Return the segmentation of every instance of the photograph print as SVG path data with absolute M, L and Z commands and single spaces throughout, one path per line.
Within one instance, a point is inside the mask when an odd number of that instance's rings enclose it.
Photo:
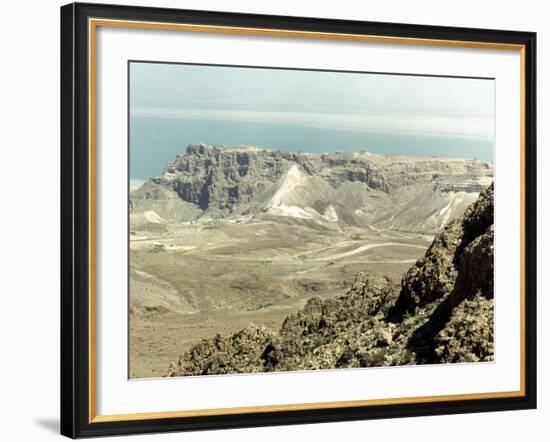
M 493 266 L 494 208 L 495 80 L 478 78 L 129 61 L 129 239 L 129 378 L 149 378 L 401 366 L 422 364 L 489 363 L 494 360 Z

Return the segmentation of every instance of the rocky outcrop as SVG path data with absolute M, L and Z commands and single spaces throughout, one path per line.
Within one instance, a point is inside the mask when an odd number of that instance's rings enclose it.
M 183 373 L 191 375 L 241 373 L 246 372 L 251 373 L 265 371 L 265 365 L 262 357 L 265 350 L 270 344 L 275 336 L 273 332 L 268 331 L 265 327 L 252 325 L 228 337 L 217 335 L 210 340 L 206 340 L 192 348 L 189 353 L 170 366 L 169 376 L 179 376 Z
M 195 204 L 203 210 L 211 209 L 231 212 L 232 208 L 241 203 L 248 203 L 255 194 L 262 191 L 269 184 L 275 183 L 289 166 L 293 154 L 280 152 L 260 151 L 253 149 L 241 148 L 243 150 L 218 148 L 201 144 L 188 146 L 187 153 L 166 164 L 166 170 L 163 176 L 151 179 L 154 183 L 171 188 L 179 195 L 182 200 Z
M 462 219 L 445 229 L 442 236 L 450 230 L 459 233 L 459 243 L 450 243 L 446 253 L 444 248 L 440 253 L 448 257 L 441 260 L 439 268 L 433 270 L 448 276 L 444 291 L 435 283 L 436 291 L 416 292 L 407 288 L 411 286 L 411 274 L 416 278 L 415 270 L 408 272 L 403 281 L 403 289 L 392 313 L 398 317 L 405 312 L 411 313 L 428 300 L 425 293 L 439 303 L 428 321 L 413 333 L 408 346 L 417 354 L 421 361 L 431 362 L 455 358 L 466 361 L 492 359 L 493 317 L 494 245 L 494 186 L 492 185 L 481 193 L 477 201 L 466 212 Z M 416 268 L 421 273 L 426 269 L 425 265 L 431 257 L 427 254 L 424 259 L 418 262 Z M 465 348 L 448 340 L 449 336 L 454 336 L 468 344 Z M 469 329 L 460 331 L 455 329 L 458 323 L 469 324 Z M 449 353 L 443 346 L 453 345 L 456 349 Z M 472 318 L 468 316 L 475 312 L 476 316 Z M 487 332 L 489 336 L 479 337 Z M 483 345 L 476 341 L 484 341 Z
M 435 237 L 423 258 L 418 261 L 407 273 L 403 279 L 401 294 L 395 306 L 392 310 L 392 314 L 399 318 L 405 313 L 413 313 L 417 307 L 421 307 L 453 292 L 459 294 L 454 296 L 459 298 L 477 288 L 484 292 L 487 297 L 492 297 L 493 253 L 494 186 L 492 185 L 483 191 L 476 202 L 466 210 L 463 218 L 456 219 L 451 222 L 439 233 Z
M 363 274 L 359 274 L 351 290 L 344 296 L 335 299 L 323 300 L 316 298 L 311 298 L 299 312 L 286 318 L 278 332 L 271 333 L 261 327 L 251 326 L 241 332 L 224 337 L 217 336 L 203 341 L 172 363 L 169 369 L 169 376 L 232 373 L 241 373 L 343 367 L 384 365 L 378 353 L 368 351 L 377 345 L 386 346 L 392 344 L 393 335 L 390 329 L 394 326 L 382 327 L 384 313 L 381 309 L 385 299 L 391 292 L 391 285 L 388 280 L 381 278 L 370 280 Z M 240 341 L 243 335 L 247 337 L 244 342 Z
M 389 156 L 378 155 L 367 152 L 323 154 L 281 151 L 242 146 L 211 146 L 203 144 L 190 144 L 184 154 L 167 163 L 163 175 L 151 178 L 145 185 L 146 193 L 141 189 L 132 193 L 130 206 L 132 214 L 151 209 L 154 199 L 161 201 L 168 200 L 170 205 L 175 206 L 174 195 L 189 208 L 178 207 L 167 214 L 167 219 L 179 222 L 193 220 L 201 216 L 208 218 L 223 218 L 248 214 L 260 216 L 273 206 L 272 199 L 285 184 L 287 174 L 300 174 L 303 178 L 294 188 L 295 195 L 288 191 L 282 204 L 309 210 L 319 207 L 333 206 L 340 216 L 332 222 L 342 224 L 350 223 L 364 227 L 371 225 L 392 230 L 408 229 L 414 231 L 437 232 L 448 220 L 461 213 L 477 196 L 482 187 L 491 181 L 493 170 L 492 163 L 475 160 Z
M 494 358 L 494 342 L 493 338 L 494 322 L 493 300 L 488 298 L 479 292 L 470 299 L 463 300 L 452 312 L 449 319 L 442 329 L 438 332 L 433 341 L 431 359 L 437 362 L 443 363 L 489 361 Z
M 469 207 L 461 218 L 451 221 L 443 231 L 438 234 L 422 259 L 406 273 L 399 286 L 386 279 L 359 272 L 350 290 L 344 295 L 331 299 L 311 298 L 301 310 L 286 318 L 278 332 L 272 332 L 262 327 L 251 326 L 234 335 L 218 336 L 204 340 L 171 364 L 168 376 L 317 369 L 435 363 L 491 361 L 493 356 L 493 184 L 481 193 L 477 201 Z

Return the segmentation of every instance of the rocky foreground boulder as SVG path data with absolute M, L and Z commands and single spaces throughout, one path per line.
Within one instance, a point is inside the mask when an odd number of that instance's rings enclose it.
M 494 356 L 493 338 L 494 212 L 494 189 L 492 184 L 480 194 L 476 202 L 469 207 L 462 217 L 452 220 L 436 237 L 424 256 L 404 275 L 400 286 L 392 283 L 386 278 L 372 277 L 362 272 L 358 274 L 352 288 L 344 295 L 328 300 L 313 298 L 297 313 L 286 318 L 278 332 L 268 330 L 264 327 L 251 325 L 235 334 L 205 339 L 169 365 L 168 376 L 175 376 L 362 367 L 439 363 L 492 361 Z

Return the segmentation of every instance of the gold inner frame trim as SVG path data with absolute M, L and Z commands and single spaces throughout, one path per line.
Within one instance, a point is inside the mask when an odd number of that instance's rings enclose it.
M 525 376 L 525 341 L 526 337 L 525 316 L 526 308 L 525 299 L 525 125 L 526 92 L 525 87 L 525 45 L 515 44 L 401 37 L 351 34 L 224 26 L 132 21 L 90 18 L 88 22 L 89 50 L 88 60 L 89 72 L 88 84 L 89 92 L 89 171 L 89 300 L 89 423 L 108 422 L 191 417 L 306 410 L 315 410 L 386 405 L 409 404 L 449 401 L 474 400 L 521 397 L 525 396 L 526 381 Z M 520 390 L 513 391 L 375 399 L 241 407 L 103 415 L 96 414 L 96 208 L 96 31 L 99 26 L 106 27 L 227 34 L 348 41 L 394 44 L 408 44 L 424 46 L 435 46 L 519 51 L 520 57 L 520 198 L 521 217 L 520 227 Z

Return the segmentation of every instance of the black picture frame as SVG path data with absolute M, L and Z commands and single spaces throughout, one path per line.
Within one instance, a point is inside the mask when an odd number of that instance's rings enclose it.
M 247 427 L 448 414 L 536 408 L 536 92 L 536 33 L 524 32 L 324 19 L 126 6 L 74 3 L 61 7 L 61 272 L 61 434 L 72 438 L 124 434 Z M 89 27 L 87 21 L 91 18 L 168 23 L 178 23 L 263 29 L 274 29 L 320 33 L 335 33 L 468 42 L 522 45 L 524 53 L 524 195 L 524 289 L 525 293 L 524 308 L 524 396 L 413 403 L 249 413 L 210 416 L 150 418 L 136 420 L 94 421 L 90 417 L 90 292 L 90 245 L 88 232 L 90 227 L 89 142 Z

